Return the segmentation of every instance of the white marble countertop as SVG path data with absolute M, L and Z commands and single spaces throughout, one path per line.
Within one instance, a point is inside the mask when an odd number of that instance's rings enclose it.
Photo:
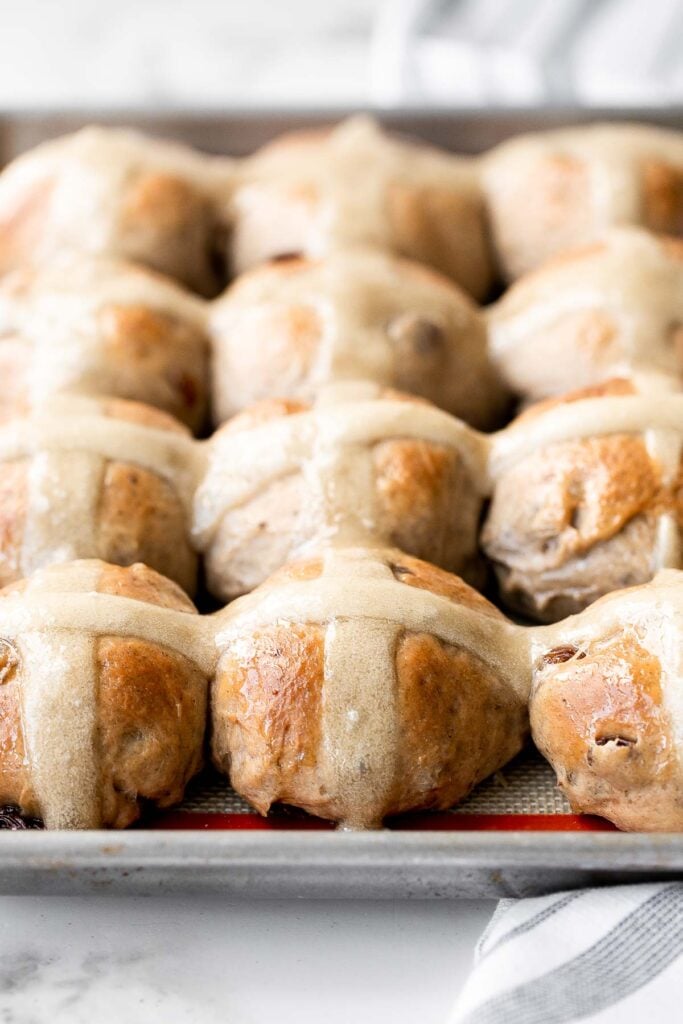
M 162 1021 L 166 1024 L 322 1024 L 446 1024 L 455 998 L 469 970 L 473 948 L 492 911 L 494 901 L 366 902 L 223 901 L 212 899 L 162 899 L 5 897 L 0 899 L 0 1021 L 4 1024 L 99 1024 Z

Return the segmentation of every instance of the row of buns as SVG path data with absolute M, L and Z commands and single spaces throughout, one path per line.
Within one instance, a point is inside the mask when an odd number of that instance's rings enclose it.
M 341 249 L 367 244 L 421 262 L 447 275 L 478 300 L 485 298 L 497 273 L 509 282 L 561 251 L 595 242 L 612 226 L 639 225 L 658 233 L 677 235 L 683 233 L 683 141 L 677 132 L 645 125 L 590 125 L 514 138 L 478 158 L 460 157 L 384 133 L 372 120 L 359 116 L 332 128 L 286 134 L 243 161 L 202 155 L 179 145 L 120 130 L 91 128 L 40 146 L 13 162 L 0 178 L 0 273 L 28 262 L 48 262 L 65 249 L 130 259 L 148 265 L 203 294 L 215 294 L 227 274 L 236 275 L 266 260 L 292 252 L 315 259 Z
M 140 403 L 72 395 L 46 401 L 34 414 L 0 424 L 0 585 L 9 584 L 52 562 L 93 557 L 120 564 L 142 561 L 179 584 L 191 597 L 196 591 L 198 555 L 202 557 L 204 583 L 218 600 L 229 600 L 253 589 L 292 558 L 347 537 L 396 547 L 482 586 L 486 580 L 484 555 L 497 574 L 501 601 L 514 611 L 544 622 L 579 611 L 608 591 L 648 581 L 661 568 L 682 568 L 683 486 L 683 394 L 643 381 L 616 380 L 532 406 L 501 431 L 485 435 L 422 400 L 363 381 L 341 383 L 322 389 L 314 403 L 272 399 L 250 406 L 205 440 L 196 440 L 170 416 Z
M 614 228 L 592 246 L 562 255 L 515 284 L 497 301 L 482 310 L 455 285 L 428 268 L 373 249 L 344 250 L 319 260 L 292 258 L 269 263 L 239 277 L 221 296 L 208 304 L 163 276 L 126 261 L 64 252 L 44 268 L 23 267 L 0 279 L 0 369 L 6 384 L 0 419 L 21 415 L 62 392 L 138 400 L 173 414 L 197 433 L 205 429 L 209 404 L 216 425 L 259 400 L 277 398 L 310 403 L 322 387 L 341 380 L 363 379 L 420 396 L 482 430 L 499 425 L 510 409 L 512 394 L 526 403 L 620 377 L 648 376 L 680 381 L 683 370 L 683 240 L 652 235 L 640 228 Z
M 148 806 L 167 807 L 180 800 L 186 785 L 201 766 L 208 712 L 212 761 L 261 814 L 280 801 L 350 828 L 377 828 L 388 817 L 411 810 L 449 808 L 521 749 L 530 730 L 576 809 L 604 815 L 624 829 L 683 830 L 680 794 L 680 653 L 683 642 L 683 576 L 670 570 L 659 573 L 652 582 L 604 597 L 580 614 L 549 627 L 518 627 L 456 577 L 393 549 L 341 546 L 289 565 L 252 593 L 210 616 L 200 616 L 179 588 L 142 564 L 122 568 L 91 559 L 52 566 L 0 592 L 0 800 L 50 828 L 126 827 Z

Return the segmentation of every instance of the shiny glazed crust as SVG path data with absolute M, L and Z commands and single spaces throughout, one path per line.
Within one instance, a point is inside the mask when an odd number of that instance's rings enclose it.
M 646 647 L 635 628 L 627 628 L 619 635 L 596 640 L 579 648 L 568 646 L 548 651 L 537 661 L 530 710 L 534 742 L 556 770 L 559 784 L 576 812 L 602 815 L 624 830 L 681 831 L 683 826 L 677 744 L 666 692 L 667 686 L 680 686 L 679 678 L 667 678 L 661 658 Z
M 347 821 L 351 815 L 347 793 L 327 791 L 320 767 L 325 678 L 325 627 L 311 623 L 275 623 L 234 641 L 221 657 L 212 694 L 212 755 L 217 768 L 230 774 L 232 785 L 264 815 L 274 802 L 290 803 L 332 821 Z M 526 708 L 479 657 L 424 633 L 403 632 L 398 639 L 394 660 L 397 699 L 395 714 L 397 760 L 389 789 L 372 807 L 373 823 L 378 824 L 387 816 L 418 808 L 447 808 L 465 796 L 476 783 L 509 760 L 521 748 L 526 732 Z M 400 583 L 440 594 L 456 603 L 499 618 L 498 611 L 458 578 L 396 551 L 397 563 L 388 562 Z M 274 575 L 260 590 L 263 597 L 287 581 L 316 578 L 320 572 L 319 560 L 299 562 Z
M 99 777 L 97 783 L 102 827 L 124 828 L 138 818 L 145 802 L 164 808 L 181 800 L 186 783 L 200 769 L 205 725 L 207 680 L 195 665 L 185 657 L 150 642 L 112 636 L 100 636 L 96 646 L 96 748 L 98 752 Z M 27 763 L 22 722 L 22 691 L 25 662 L 19 644 L 2 641 L 0 652 L 0 804 L 17 805 L 25 815 L 40 817 L 42 812 L 33 792 L 31 763 Z M 177 586 L 142 564 L 124 568 L 102 564 L 97 593 L 114 594 L 186 612 L 194 610 L 192 604 Z M 28 585 L 23 581 L 12 588 L 20 593 Z M 82 752 L 73 751 L 74 763 Z

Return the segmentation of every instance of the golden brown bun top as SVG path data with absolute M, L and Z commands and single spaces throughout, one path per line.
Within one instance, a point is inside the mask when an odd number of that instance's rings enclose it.
M 561 395 L 535 402 L 516 417 L 514 423 L 527 422 L 559 406 L 586 399 L 614 396 L 637 394 L 637 389 L 634 382 L 624 378 L 613 378 L 607 381 L 591 386 L 574 390 Z
M 376 552 L 376 557 L 390 568 L 395 579 L 399 582 L 413 588 L 424 590 L 445 598 L 454 603 L 502 620 L 506 617 L 493 605 L 480 594 L 458 577 L 433 565 L 399 551 L 390 549 Z M 269 577 L 259 590 L 275 589 L 284 583 L 319 579 L 323 573 L 324 565 L 322 558 L 309 558 L 290 562 Z
M 58 593 L 60 582 L 65 588 L 65 600 L 68 601 L 68 591 L 77 592 L 72 583 L 77 585 L 84 567 L 92 567 L 98 570 L 95 589 L 97 593 L 129 598 L 164 608 L 197 614 L 195 606 L 182 589 L 169 579 L 142 563 L 135 563 L 129 566 L 119 566 L 92 559 L 45 567 L 28 579 L 23 579 L 0 589 L 0 598 L 10 594 L 21 594 L 27 592 L 35 582 L 39 587 L 44 580 L 50 587 L 50 581 L 55 580 L 55 589 Z

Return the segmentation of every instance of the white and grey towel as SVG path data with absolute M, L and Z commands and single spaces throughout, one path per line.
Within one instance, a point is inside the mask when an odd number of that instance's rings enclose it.
M 450 1024 L 565 1024 L 579 1020 L 595 1024 L 652 1024 L 683 1020 L 683 883 L 635 885 L 577 891 L 532 899 L 501 900 L 475 951 L 475 966 L 456 1005 Z

